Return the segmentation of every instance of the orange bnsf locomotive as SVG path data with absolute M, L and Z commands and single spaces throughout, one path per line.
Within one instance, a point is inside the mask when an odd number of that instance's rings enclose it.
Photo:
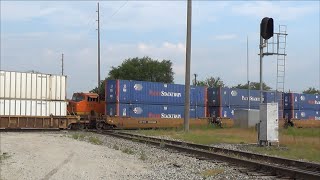
M 71 100 L 69 100 L 67 108 L 68 112 L 68 113 L 76 115 L 85 116 L 102 116 L 104 113 L 105 105 L 105 101 L 101 101 L 99 98 L 99 95 L 95 93 L 74 93 Z

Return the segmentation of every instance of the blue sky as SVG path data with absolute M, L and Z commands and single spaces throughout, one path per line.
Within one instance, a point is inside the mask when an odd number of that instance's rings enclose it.
M 246 39 L 248 35 L 249 41 L 250 81 L 259 81 L 259 59 L 258 55 L 259 25 L 262 18 L 268 16 L 274 19 L 276 30 L 279 24 L 287 25 L 288 38 L 287 43 L 287 55 L 285 89 L 298 92 L 309 87 L 320 87 L 320 59 L 319 55 L 320 43 L 319 30 L 320 18 L 319 2 L 315 1 L 292 2 L 288 1 L 242 1 L 193 1 L 192 36 L 192 60 L 191 73 L 198 73 L 198 79 L 203 79 L 209 76 L 220 76 L 227 86 L 231 86 L 247 82 L 246 67 Z M 60 61 L 62 51 L 65 55 L 65 72 L 68 77 L 68 96 L 77 91 L 88 91 L 97 85 L 97 54 L 96 15 L 97 1 L 61 1 L 57 2 L 51 1 L 1 1 L 1 69 L 13 71 L 21 71 L 34 70 L 46 73 L 61 74 Z M 175 83 L 184 84 L 186 21 L 186 1 L 100 1 L 101 17 L 101 76 L 105 77 L 112 66 L 118 66 L 125 58 L 148 56 L 157 59 L 172 59 L 175 76 Z M 264 58 L 264 81 L 274 89 L 276 82 L 276 56 Z

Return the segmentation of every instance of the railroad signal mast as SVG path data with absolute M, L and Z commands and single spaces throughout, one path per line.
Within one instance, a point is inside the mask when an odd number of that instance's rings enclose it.
M 260 103 L 262 103 L 263 97 L 263 93 L 262 95 L 263 90 L 262 69 L 262 60 L 264 56 L 268 56 L 277 55 L 277 68 L 276 89 L 275 102 L 278 102 L 280 111 L 281 110 L 280 114 L 283 115 L 283 111 L 280 109 L 283 109 L 283 97 L 282 92 L 284 92 L 285 78 L 285 62 L 287 54 L 286 53 L 286 45 L 287 29 L 286 25 L 279 25 L 279 31 L 274 33 L 274 23 L 272 18 L 266 17 L 262 19 L 260 26 L 260 46 L 259 44 L 260 51 L 260 55 L 259 53 L 260 59 Z
M 100 91 L 100 17 L 99 2 L 97 4 L 97 21 L 96 19 L 97 23 L 97 32 L 98 40 L 97 38 L 98 42 L 98 64 L 97 62 L 98 66 L 98 84 L 97 88 L 99 96 L 101 92 Z M 100 97 L 99 100 L 100 102 Z

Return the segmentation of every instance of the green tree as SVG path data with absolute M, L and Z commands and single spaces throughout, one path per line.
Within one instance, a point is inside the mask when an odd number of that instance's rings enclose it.
M 158 82 L 169 83 L 173 83 L 174 78 L 173 76 L 174 74 L 172 70 L 172 62 L 169 60 L 164 60 L 160 61 L 152 59 L 149 57 L 145 57 L 141 58 L 135 57 L 137 58 L 130 58 L 125 60 L 120 66 L 116 67 L 112 67 L 111 70 L 108 75 L 110 79 L 136 80 L 145 81 Z
M 173 76 L 174 74 L 172 70 L 172 62 L 169 60 L 164 60 L 160 61 L 152 59 L 149 57 L 145 57 L 141 58 L 135 57 L 137 58 L 131 58 L 124 60 L 122 64 L 116 67 L 112 67 L 108 74 L 108 77 L 100 83 L 99 92 L 99 96 L 103 99 L 105 95 L 105 80 L 112 79 L 133 80 L 145 81 L 158 82 L 169 83 L 173 83 L 174 78 Z M 96 87 L 89 92 L 98 93 L 98 88 Z
M 220 77 L 209 77 L 202 81 L 197 81 L 196 84 L 194 80 L 193 79 L 193 84 L 197 86 L 201 86 L 214 87 L 224 87 L 225 85 Z
M 303 93 L 310 94 L 320 94 L 320 90 L 317 90 L 313 87 L 309 87 L 308 89 L 303 91 Z
M 99 89 L 96 87 L 89 92 L 91 93 L 95 93 L 99 94 L 99 98 L 102 100 L 106 99 L 105 98 L 105 86 L 106 78 L 105 80 L 101 80 L 100 83 Z
M 250 82 L 250 89 L 255 90 L 260 90 L 260 83 L 258 82 Z M 237 86 L 233 86 L 232 88 L 247 89 L 248 89 L 248 85 L 247 83 L 245 84 L 238 84 Z M 267 90 L 267 91 L 272 89 L 272 88 L 268 86 L 263 82 L 263 90 Z

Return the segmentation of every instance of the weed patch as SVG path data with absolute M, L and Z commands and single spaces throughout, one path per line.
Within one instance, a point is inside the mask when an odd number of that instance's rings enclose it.
M 201 175 L 204 177 L 208 177 L 217 175 L 224 172 L 224 169 L 211 169 L 201 172 Z
M 7 159 L 11 157 L 8 153 L 4 152 L 0 155 L 0 162 L 2 162 L 2 161 Z
M 133 150 L 129 148 L 126 148 L 122 150 L 123 153 L 130 154 L 134 154 L 134 151 Z
M 96 145 L 101 145 L 102 143 L 102 142 L 98 137 L 90 136 L 89 138 L 89 142 Z
M 118 147 L 115 143 L 113 146 L 113 149 L 118 150 L 120 149 L 119 146 Z
M 76 133 L 72 135 L 72 138 L 78 140 L 84 140 L 85 136 L 85 135 L 80 133 Z
M 162 141 L 160 143 L 160 148 L 164 148 L 165 147 L 165 143 L 166 142 Z
M 140 154 L 140 155 L 139 159 L 143 161 L 147 160 L 147 156 L 144 152 L 143 150 Z

